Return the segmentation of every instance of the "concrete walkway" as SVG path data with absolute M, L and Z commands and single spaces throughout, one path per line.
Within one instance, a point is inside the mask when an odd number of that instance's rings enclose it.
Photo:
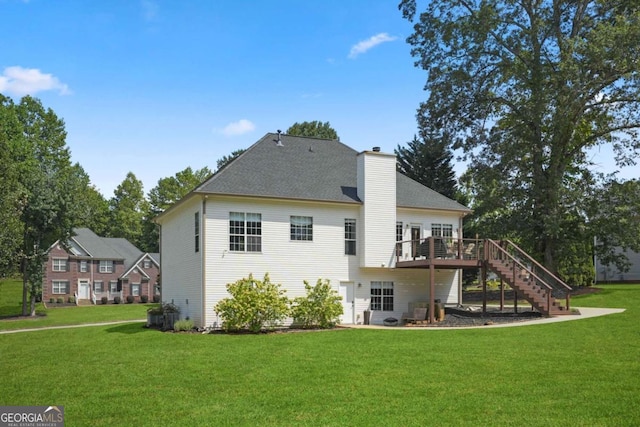
M 472 329 L 502 328 L 507 327 L 517 327 L 577 320 L 625 312 L 625 309 L 596 308 L 584 307 L 574 307 L 581 313 L 578 315 L 564 315 L 547 318 L 540 318 L 532 320 L 514 322 L 488 325 L 474 326 L 446 327 L 431 327 L 427 326 L 423 327 L 415 326 L 417 327 L 389 327 L 381 325 L 342 325 L 340 327 L 360 329 L 379 329 L 415 331 L 423 331 L 428 330 L 432 331 L 439 330 Z
M 147 322 L 147 319 L 138 319 L 136 320 L 130 320 L 118 321 L 106 322 L 92 323 L 72 325 L 50 326 L 46 327 L 34 328 L 20 329 L 12 330 L 0 331 L 0 335 L 3 334 L 9 334 L 25 332 L 30 332 L 47 330 L 64 329 L 76 328 L 98 326 L 104 326 L 122 324 L 126 323 L 130 323 Z

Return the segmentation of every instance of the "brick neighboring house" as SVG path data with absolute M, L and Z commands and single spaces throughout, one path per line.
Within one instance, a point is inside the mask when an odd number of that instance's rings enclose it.
M 75 297 L 79 302 L 84 301 L 99 302 L 104 296 L 110 301 L 119 296 L 124 303 L 128 295 L 133 295 L 136 301 L 140 301 L 140 296 L 147 295 L 151 302 L 153 295 L 160 294 L 158 279 L 160 263 L 160 255 L 156 253 L 144 253 L 124 238 L 110 238 L 100 237 L 88 228 L 73 229 L 75 235 L 66 242 L 57 241 L 49 248 L 48 257 L 44 270 L 43 289 L 43 299 L 45 303 L 61 297 L 66 301 L 71 297 Z

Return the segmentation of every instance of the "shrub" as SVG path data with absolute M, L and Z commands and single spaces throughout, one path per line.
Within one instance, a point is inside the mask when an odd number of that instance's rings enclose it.
M 227 290 L 231 296 L 222 300 L 215 305 L 214 310 L 223 319 L 222 328 L 227 331 L 236 331 L 246 329 L 252 332 L 257 333 L 265 327 L 272 328 L 287 317 L 289 313 L 289 301 L 280 285 L 271 283 L 267 272 L 263 281 L 255 280 L 252 275 L 227 285 Z
M 160 295 L 155 294 L 152 299 L 153 303 L 159 303 L 160 301 Z
M 141 295 L 140 298 L 140 302 L 143 303 L 147 303 L 148 301 L 148 296 L 146 295 Z
M 64 298 L 60 297 L 58 297 L 56 301 L 59 305 L 60 304 L 64 303 Z
M 130 304 L 134 302 L 135 300 L 134 296 L 130 295 L 127 295 L 126 300 L 126 302 Z
M 179 320 L 175 322 L 174 321 L 173 329 L 176 331 L 189 331 L 193 329 L 194 325 L 193 321 L 188 319 L 184 319 L 186 320 Z
M 55 298 L 51 297 L 49 300 L 49 303 L 54 303 L 55 302 Z
M 312 327 L 327 328 L 333 328 L 339 320 L 339 316 L 343 313 L 341 298 L 336 291 L 331 288 L 329 280 L 318 279 L 316 285 L 312 287 L 307 281 L 304 281 L 305 287 L 307 294 L 305 297 L 298 297 L 294 299 L 291 312 L 295 323 L 308 328 Z
M 103 305 L 108 303 L 108 297 L 106 296 L 102 296 L 101 298 L 101 302 Z
M 153 315 L 161 315 L 164 313 L 163 308 L 162 306 L 155 306 L 147 309 L 147 313 Z
M 120 304 L 122 301 L 121 297 L 119 296 L 115 296 L 113 300 L 114 304 Z
M 71 296 L 68 298 L 68 302 L 73 304 L 77 301 L 75 301 L 75 297 L 73 296 Z

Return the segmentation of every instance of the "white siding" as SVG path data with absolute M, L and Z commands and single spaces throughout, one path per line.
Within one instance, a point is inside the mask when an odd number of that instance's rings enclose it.
M 189 315 L 198 326 L 220 325 L 220 321 L 213 309 L 216 303 L 227 296 L 226 285 L 251 274 L 260 280 L 268 272 L 272 282 L 281 284 L 290 298 L 305 294 L 303 280 L 314 284 L 320 278 L 329 279 L 334 289 L 338 292 L 340 282 L 353 282 L 355 294 L 355 315 L 362 323 L 365 310 L 370 308 L 370 281 L 394 281 L 394 311 L 372 312 L 372 323 L 381 323 L 384 318 L 391 316 L 398 318 L 407 310 L 410 302 L 429 301 L 429 271 L 425 269 L 398 269 L 385 267 L 361 268 L 363 229 L 361 205 L 355 205 L 216 196 L 209 195 L 203 213 L 200 198 L 184 203 L 162 218 L 162 283 L 163 301 L 176 303 L 182 310 L 182 317 Z M 262 251 L 258 253 L 229 252 L 229 212 L 260 213 L 262 222 Z M 423 224 L 428 232 L 432 222 L 452 223 L 456 233 L 457 215 L 416 210 L 398 209 L 398 220 Z M 436 271 L 436 298 L 445 303 L 457 303 L 458 275 L 456 271 Z M 313 241 L 290 241 L 290 217 L 292 216 L 309 216 L 313 218 Z M 344 255 L 344 222 L 346 218 L 357 219 L 357 252 L 355 256 Z M 388 225 L 390 241 L 378 243 L 388 262 L 392 257 L 395 241 L 395 215 Z M 201 210 L 201 252 L 194 253 L 193 213 Z M 205 256 L 206 267 L 203 271 L 199 256 Z
M 360 259 L 362 267 L 388 267 L 393 254 L 395 239 L 396 207 L 396 160 L 394 155 L 372 152 L 364 152 L 359 154 L 357 159 L 358 163 L 357 169 L 358 175 L 358 196 L 364 202 L 361 208 L 363 220 L 361 226 L 363 237 L 361 244 L 362 254 Z
M 340 281 L 348 281 L 357 270 L 358 256 L 344 255 L 344 218 L 354 218 L 359 221 L 359 206 L 302 202 L 284 202 L 267 200 L 219 197 L 209 199 L 207 204 L 206 223 L 206 306 L 205 317 L 207 326 L 220 322 L 213 310 L 214 305 L 223 298 L 227 297 L 226 285 L 251 274 L 260 280 L 268 272 L 272 282 L 281 284 L 290 298 L 305 295 L 303 280 L 308 280 L 313 286 L 319 278 L 329 279 L 333 288 L 338 291 Z M 229 212 L 261 213 L 262 219 L 262 253 L 239 253 L 229 251 Z M 290 241 L 290 217 L 292 216 L 309 216 L 313 218 L 313 241 Z
M 426 238 L 431 236 L 431 224 L 447 224 L 452 225 L 453 235 L 454 238 L 462 237 L 459 228 L 459 214 L 451 212 L 437 211 L 427 211 L 415 209 L 399 208 L 397 211 L 397 221 L 403 222 L 403 233 L 402 242 L 404 240 L 401 258 L 404 260 L 411 258 L 411 244 L 407 241 L 411 241 L 411 225 L 420 225 L 422 232 L 421 238 Z
M 182 204 L 174 211 L 161 218 L 161 291 L 163 303 L 175 303 L 181 310 L 181 318 L 189 317 L 198 325 L 203 323 L 202 310 L 203 301 L 202 278 L 202 230 L 200 252 L 195 252 L 194 233 L 194 213 L 200 212 L 201 231 L 202 226 L 201 197 L 195 196 L 190 200 Z
M 429 301 L 429 269 L 362 269 L 355 286 L 356 316 L 360 315 L 359 322 L 364 321 L 364 311 L 370 309 L 371 295 L 371 281 L 392 281 L 394 285 L 394 311 L 372 311 L 371 316 L 371 324 L 381 324 L 386 317 L 394 317 L 399 320 L 404 312 L 408 312 L 410 303 Z M 441 270 L 436 272 L 435 279 L 436 286 L 435 298 L 446 304 L 457 304 L 457 270 Z

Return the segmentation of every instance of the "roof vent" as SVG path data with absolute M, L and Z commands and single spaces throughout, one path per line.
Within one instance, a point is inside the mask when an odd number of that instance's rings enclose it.
M 276 146 L 280 147 L 284 147 L 283 146 L 281 138 L 281 130 L 279 129 L 277 130 L 278 136 L 276 143 Z
M 380 152 L 380 148 L 379 146 L 375 146 L 374 148 L 373 146 L 373 152 Z

